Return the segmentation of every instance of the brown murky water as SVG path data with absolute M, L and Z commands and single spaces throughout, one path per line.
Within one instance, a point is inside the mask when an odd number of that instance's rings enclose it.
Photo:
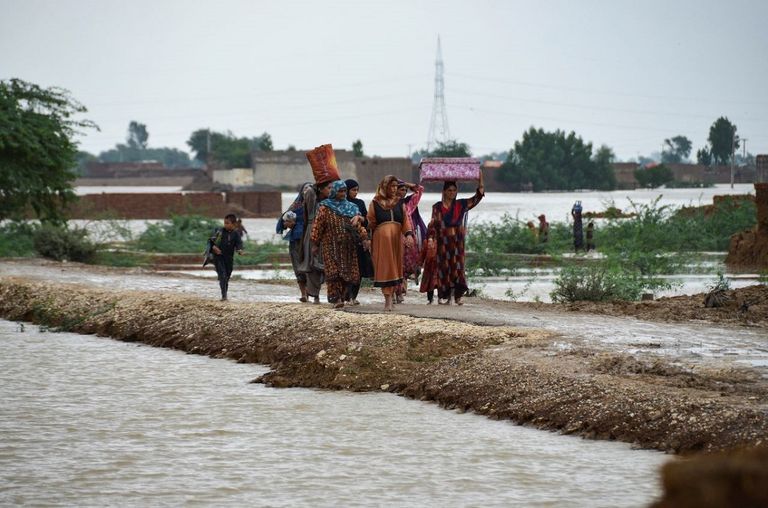
M 657 467 L 670 457 L 656 452 L 633 450 L 623 443 L 589 441 L 526 428 L 470 414 L 460 414 L 388 394 L 358 394 L 297 389 L 275 389 L 248 383 L 265 368 L 77 334 L 41 332 L 37 326 L 0 320 L 0 336 L 4 349 L 0 365 L 0 505 L 157 506 L 333 506 L 379 505 L 396 506 L 645 506 L 658 494 Z

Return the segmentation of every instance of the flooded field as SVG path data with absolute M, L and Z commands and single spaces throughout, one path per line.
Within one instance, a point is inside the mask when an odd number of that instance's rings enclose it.
M 729 185 L 719 184 L 712 188 L 696 189 L 650 189 L 603 191 L 533 193 L 488 193 L 480 205 L 469 213 L 470 228 L 482 222 L 494 221 L 508 214 L 523 221 L 534 220 L 540 214 L 545 214 L 550 222 L 565 222 L 569 220 L 571 208 L 575 200 L 581 200 L 585 211 L 602 211 L 612 205 L 626 211 L 631 211 L 632 203 L 647 204 L 660 197 L 659 204 L 673 207 L 711 205 L 713 195 L 754 194 L 754 186 L 750 184 L 736 184 L 732 190 Z M 278 242 L 281 238 L 274 231 L 276 219 L 244 219 L 244 224 L 249 233 L 249 239 L 260 242 Z M 77 187 L 77 194 L 109 192 L 177 192 L 181 190 L 176 187 L 106 187 Z M 439 193 L 427 193 L 422 198 L 420 208 L 422 216 L 428 221 L 430 216 L 430 207 L 441 198 Z M 140 234 L 146 227 L 146 221 L 141 220 L 121 221 L 133 234 Z M 282 197 L 283 210 L 288 208 L 296 196 L 295 192 L 283 192 Z M 373 190 L 363 189 L 359 197 L 369 204 L 373 196 Z M 461 197 L 474 191 L 470 186 L 462 185 Z
M 248 382 L 266 370 L 262 367 L 69 333 L 43 333 L 37 326 L 0 320 L 0 339 L 4 347 L 0 370 L 0 504 L 105 506 L 252 505 L 287 506 L 428 505 L 644 507 L 658 495 L 657 468 L 670 457 L 656 452 L 633 450 L 623 443 L 590 441 L 534 430 L 469 414 L 460 414 L 388 394 L 357 394 L 299 389 L 274 389 Z

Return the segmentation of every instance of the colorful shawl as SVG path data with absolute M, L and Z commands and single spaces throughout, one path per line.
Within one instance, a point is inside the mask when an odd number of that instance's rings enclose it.
M 338 215 L 345 217 L 353 217 L 360 214 L 358 207 L 346 199 L 337 200 L 336 195 L 340 189 L 347 189 L 345 182 L 341 180 L 337 180 L 332 183 L 330 197 L 320 202 L 320 206 L 325 206 Z

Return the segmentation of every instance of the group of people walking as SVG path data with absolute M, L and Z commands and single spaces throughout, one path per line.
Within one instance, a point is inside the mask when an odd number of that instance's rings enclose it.
M 407 289 L 407 279 L 421 279 L 419 291 L 427 294 L 428 303 L 432 303 L 436 290 L 439 304 L 462 304 L 462 298 L 467 290 L 464 245 L 466 230 L 467 212 L 478 204 L 484 196 L 482 176 L 474 196 L 466 199 L 457 199 L 457 182 L 444 182 L 442 199 L 433 205 L 429 223 L 425 225 L 418 208 L 424 190 L 422 186 L 401 180 L 391 174 L 381 180 L 369 206 L 358 198 L 359 184 L 354 179 L 302 185 L 296 198 L 286 212 L 279 218 L 276 230 L 288 241 L 292 265 L 301 294 L 300 301 L 319 303 L 321 284 L 326 283 L 328 302 L 337 308 L 359 304 L 357 298 L 362 278 L 372 278 L 374 287 L 380 288 L 384 298 L 384 310 L 391 311 L 394 304 L 403 302 Z

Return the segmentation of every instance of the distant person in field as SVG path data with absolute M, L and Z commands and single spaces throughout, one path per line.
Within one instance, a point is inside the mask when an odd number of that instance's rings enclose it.
M 233 261 L 235 252 L 242 256 L 243 250 L 243 246 L 241 237 L 237 230 L 237 220 L 236 216 L 232 214 L 227 214 L 224 219 L 224 227 L 216 228 L 208 241 L 210 250 L 214 256 L 213 262 L 216 269 L 221 292 L 221 300 L 226 302 L 227 298 L 229 281 L 233 270 Z
M 540 243 L 547 243 L 550 229 L 549 223 L 548 223 L 544 214 L 542 214 L 538 217 L 539 223 L 538 234 L 538 238 Z
M 572 208 L 571 213 L 573 220 L 574 251 L 577 252 L 584 249 L 583 219 L 582 218 L 582 208 L 581 201 L 577 201 Z
M 586 252 L 589 252 L 591 250 L 595 250 L 594 233 L 594 223 L 591 219 L 587 225 L 586 234 Z

